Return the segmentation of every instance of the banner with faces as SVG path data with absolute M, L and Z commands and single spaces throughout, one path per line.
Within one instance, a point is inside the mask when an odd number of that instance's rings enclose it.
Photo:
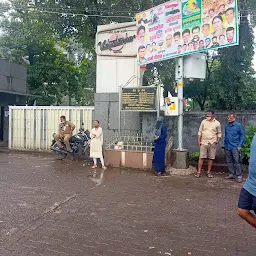
M 173 0 L 165 3 L 143 12 L 136 14 L 137 34 L 137 50 L 138 64 L 142 65 L 190 54 L 197 52 L 201 52 L 239 44 L 238 38 L 238 27 L 237 0 Z

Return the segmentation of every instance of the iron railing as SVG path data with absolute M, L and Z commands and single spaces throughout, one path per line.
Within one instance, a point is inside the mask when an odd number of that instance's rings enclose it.
M 112 136 L 105 144 L 105 149 L 109 150 L 112 149 L 114 150 L 116 145 L 119 143 L 117 142 L 122 142 L 122 146 L 121 150 L 128 151 L 137 151 L 150 152 L 154 151 L 154 146 L 153 142 L 151 143 L 145 141 L 142 135 L 138 134 L 134 136 L 130 135 L 121 135 L 119 139 L 119 136 Z M 172 137 L 168 137 L 167 141 L 166 152 L 168 152 L 171 148 L 173 143 L 173 138 Z

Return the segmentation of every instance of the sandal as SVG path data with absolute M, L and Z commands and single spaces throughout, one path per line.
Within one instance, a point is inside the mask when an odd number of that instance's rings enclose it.
M 198 172 L 198 171 L 193 175 L 197 178 L 200 178 L 201 172 Z
M 210 173 L 208 173 L 207 176 L 209 178 L 213 178 L 213 175 Z

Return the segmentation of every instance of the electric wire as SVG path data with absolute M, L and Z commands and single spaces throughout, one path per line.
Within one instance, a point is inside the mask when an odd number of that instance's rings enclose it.
M 41 7 L 43 6 L 38 7 L 32 6 L 33 7 L 28 7 L 20 6 L 22 7 L 12 6 L 2 6 L 2 9 L 20 11 L 32 11 L 36 12 L 43 13 L 55 14 L 63 16 L 69 16 L 76 17 L 74 16 L 89 17 L 110 18 L 119 18 L 135 20 L 135 14 L 139 12 L 140 11 L 128 11 L 110 10 L 108 9 L 104 10 L 102 6 L 101 9 L 97 10 L 88 9 L 82 10 L 87 13 L 80 13 L 70 12 L 70 10 L 80 10 L 81 12 L 81 9 L 73 8 L 67 8 L 53 7 L 55 8 L 49 7 Z M 240 10 L 240 12 L 248 12 L 248 15 L 239 15 L 239 18 L 247 18 L 252 19 L 250 18 L 256 17 L 256 10 L 249 8 L 248 9 Z M 131 16 L 121 15 L 113 15 L 112 13 L 127 13 Z M 63 12 L 55 11 L 49 11 L 46 9 L 53 10 L 60 10 Z M 240 19 L 240 23 L 246 23 L 248 22 L 242 21 Z M 90 12 L 96 12 L 96 14 L 90 14 Z M 112 14 L 105 14 L 103 13 L 110 13 Z M 134 14 L 132 17 L 132 13 Z M 252 26 L 251 24 L 248 25 Z
M 141 10 L 112 10 L 105 7 L 100 7 L 100 9 L 91 9 L 83 8 L 85 9 L 79 8 L 72 8 L 52 7 L 47 7 L 37 6 L 39 7 L 32 6 L 26 7 L 22 6 L 20 7 L 12 6 L 10 7 L 6 6 L 2 6 L 2 9 L 15 10 L 20 10 L 29 11 L 33 10 L 35 11 L 48 13 L 59 14 L 75 15 L 82 16 L 107 16 L 120 17 L 131 18 L 131 16 L 119 16 L 121 15 L 116 16 L 112 15 L 92 14 L 81 13 L 69 12 L 72 11 L 78 11 L 104 13 L 122 13 L 135 14 L 141 12 Z M 256 16 L 256 11 L 256 9 L 246 8 L 248 9 L 243 9 L 238 11 L 241 12 L 248 12 L 251 17 L 252 17 Z M 57 12 L 57 11 L 55 10 L 59 10 L 63 12 Z M 243 16 L 240 17 L 246 17 L 247 15 Z M 50 11 L 50 10 L 54 10 L 54 11 Z M 255 14 L 251 14 L 254 13 L 255 13 Z

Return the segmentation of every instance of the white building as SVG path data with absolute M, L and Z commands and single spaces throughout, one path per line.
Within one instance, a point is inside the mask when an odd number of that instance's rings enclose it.
M 118 93 L 118 87 L 126 84 L 129 79 L 134 76 L 134 77 L 128 87 L 139 86 L 142 81 L 141 71 L 140 73 L 140 67 L 137 63 L 137 57 L 136 26 L 136 22 L 126 22 L 128 23 L 117 24 L 113 24 L 98 26 L 98 30 L 96 38 L 97 67 L 96 93 Z

